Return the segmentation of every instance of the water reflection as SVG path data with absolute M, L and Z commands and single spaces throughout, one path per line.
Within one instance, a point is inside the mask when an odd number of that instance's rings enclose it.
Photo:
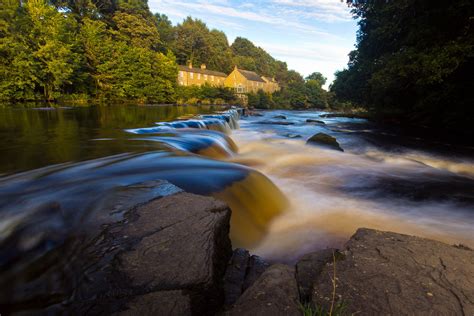
M 182 116 L 213 113 L 223 107 L 203 106 L 152 106 L 118 105 L 109 106 L 99 105 L 72 108 L 64 107 L 45 108 L 45 104 L 20 104 L 13 106 L 0 105 L 0 137 L 2 141 L 0 148 L 0 174 L 5 174 L 38 168 L 52 164 L 98 158 L 130 151 L 146 151 L 154 148 L 146 146 L 138 146 L 129 142 L 130 134 L 125 132 L 124 129 L 150 126 L 159 121 L 170 121 Z M 108 139 L 115 139 L 106 145 L 93 141 L 95 139 Z M 151 144 L 155 149 L 159 149 L 156 144 Z
M 189 119 L 148 124 L 153 126 L 119 131 L 105 128 L 95 133 L 83 135 L 77 132 L 78 142 L 65 141 L 83 150 L 81 137 L 89 137 L 86 147 L 99 149 L 94 154 L 103 155 L 117 149 L 123 153 L 97 159 L 57 164 L 0 178 L 0 268 L 2 272 L 0 280 L 0 308 L 8 312 L 42 308 L 68 300 L 86 274 L 87 259 L 82 255 L 109 224 L 123 219 L 123 214 L 136 204 L 145 202 L 162 195 L 162 187 L 157 191 L 157 181 L 165 180 L 191 193 L 214 196 L 226 202 L 232 208 L 231 235 L 234 246 L 253 247 L 264 237 L 269 222 L 286 209 L 288 203 L 280 190 L 264 175 L 246 166 L 221 160 L 229 159 L 237 154 L 237 147 L 226 133 L 238 126 L 239 112 L 233 109 L 211 115 L 196 115 Z M 54 137 L 54 144 L 61 147 L 61 141 Z M 67 160 L 67 154 L 59 158 Z M 58 110 L 48 110 L 48 114 Z M 22 165 L 12 162 L 18 167 Z

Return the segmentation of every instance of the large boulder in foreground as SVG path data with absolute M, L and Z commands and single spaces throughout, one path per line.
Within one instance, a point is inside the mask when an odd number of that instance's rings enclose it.
M 348 314 L 355 313 L 363 315 L 474 315 L 474 251 L 461 247 L 452 246 L 436 241 L 389 232 L 384 232 L 368 229 L 359 229 L 346 245 L 345 260 L 336 261 L 336 305 L 342 303 L 347 307 Z M 314 306 L 323 306 L 328 310 L 332 300 L 334 263 L 328 262 L 314 282 L 312 299 Z
M 342 151 L 344 151 L 340 146 L 336 139 L 336 138 L 333 137 L 324 133 L 317 133 L 308 139 L 306 143 L 309 144 L 313 145 L 317 145 L 331 149 Z
M 226 313 L 226 315 L 301 315 L 299 300 L 298 290 L 295 277 L 295 272 L 294 268 L 286 265 L 276 264 L 269 267 L 256 281 L 252 286 L 247 289 L 237 301 L 232 310 Z
M 89 269 L 85 272 L 87 279 L 78 290 L 76 301 L 70 308 L 80 314 L 85 313 L 95 315 L 111 314 L 134 315 L 175 315 L 212 314 L 218 311 L 224 303 L 223 278 L 232 251 L 229 233 L 231 212 L 227 205 L 213 198 L 178 191 L 171 195 L 159 198 L 137 206 L 126 213 L 125 220 L 108 226 L 90 249 Z

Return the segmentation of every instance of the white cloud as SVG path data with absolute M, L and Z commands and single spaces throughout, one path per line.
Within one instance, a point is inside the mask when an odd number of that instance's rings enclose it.
M 300 9 L 293 12 L 299 14 L 302 16 L 315 18 L 322 21 L 329 22 L 350 21 L 352 17 L 349 9 L 345 3 L 337 0 L 273 0 L 273 4 L 274 3 L 281 6 L 289 7 L 298 8 Z
M 229 4 L 223 5 L 220 3 L 228 3 L 226 2 L 209 0 L 193 1 L 156 0 L 150 0 L 149 5 L 152 11 L 159 11 L 167 13 L 172 7 L 175 13 L 177 9 L 188 13 L 188 15 L 197 14 L 201 14 L 223 16 L 251 21 L 254 22 L 264 23 L 284 28 L 293 28 L 303 32 L 316 34 L 320 35 L 331 36 L 331 34 L 320 29 L 310 24 L 306 24 L 301 22 L 296 19 L 291 19 L 291 17 L 285 14 L 269 14 L 273 10 L 242 10 L 250 7 L 246 6 L 242 9 L 237 9 Z
M 337 70 L 341 70 L 347 65 L 348 59 L 348 53 L 354 48 L 348 44 L 331 44 L 319 42 L 312 42 L 310 43 L 302 44 L 297 46 L 268 43 L 258 43 L 258 45 L 264 48 L 273 56 L 279 59 L 284 60 L 288 63 L 289 67 L 299 72 L 304 76 L 306 76 L 315 71 L 321 72 L 324 76 L 328 78 L 327 86 L 334 80 L 334 72 Z
M 270 53 L 274 57 L 287 63 L 290 69 L 294 69 L 305 75 L 318 71 L 324 74 L 328 79 L 328 84 L 333 81 L 335 71 L 345 67 L 348 60 L 348 54 L 354 47 L 356 26 L 346 5 L 338 0 L 257 0 L 253 1 L 245 0 L 149 0 L 149 5 L 152 11 L 167 14 L 175 18 L 175 22 L 186 16 L 194 16 L 202 19 L 209 25 L 218 29 L 224 29 L 229 37 L 242 36 L 247 38 Z

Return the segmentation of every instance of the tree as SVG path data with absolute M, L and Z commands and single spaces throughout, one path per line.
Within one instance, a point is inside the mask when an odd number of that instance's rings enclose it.
M 156 25 L 153 20 L 144 18 L 143 16 L 136 14 L 132 14 L 120 11 L 119 11 L 114 14 L 113 19 L 117 30 L 112 32 L 112 33 L 117 41 L 125 41 L 128 45 L 156 50 L 157 51 L 160 43 L 159 38 L 159 33 Z
M 255 46 L 252 42 L 247 39 L 241 37 L 237 37 L 234 42 L 231 46 L 232 52 L 234 55 L 234 63 L 240 68 L 255 71 L 260 74 L 271 77 L 277 75 L 277 70 L 281 65 L 263 49 Z
M 357 49 L 351 53 L 348 68 L 336 74 L 336 79 L 331 88 L 338 99 L 361 104 L 377 115 L 412 123 L 448 127 L 459 131 L 461 126 L 464 131 L 473 126 L 474 120 L 473 96 L 474 80 L 467 80 L 474 70 L 473 54 L 474 50 L 473 20 L 474 8 L 470 0 L 454 1 L 404 0 L 402 1 L 348 1 L 352 8 L 352 12 L 359 20 L 359 29 L 357 41 Z
M 19 2 L 8 1 L 0 7 L 0 99 L 33 100 L 35 97 L 35 90 L 37 82 L 35 71 L 36 64 L 29 46 L 28 45 L 28 39 L 25 35 L 29 32 L 30 25 L 30 21 L 27 17 L 27 11 L 21 6 Z
M 153 16 L 155 17 L 155 21 L 159 34 L 160 42 L 160 51 L 164 53 L 166 52 L 166 50 L 170 48 L 173 40 L 174 34 L 174 29 L 171 22 L 168 17 L 164 14 L 161 14 L 157 13 Z
M 37 75 L 39 84 L 43 90 L 44 96 L 47 100 L 51 100 L 58 96 L 61 90 L 64 86 L 72 83 L 72 78 L 75 70 L 80 62 L 80 55 L 75 51 L 77 47 L 77 42 L 75 42 L 76 21 L 68 15 L 65 15 L 58 11 L 44 0 L 29 0 L 25 6 L 32 25 L 29 36 L 31 43 L 34 43 L 32 49 L 33 56 L 38 62 Z
M 181 24 L 178 24 L 175 30 L 175 38 L 171 48 L 176 56 L 178 64 L 187 64 L 190 60 L 194 65 L 199 65 L 208 61 L 211 57 L 211 48 L 208 40 L 209 36 L 209 30 L 204 22 L 197 19 L 195 20 L 188 16 Z
M 307 81 L 312 80 L 318 82 L 319 86 L 321 87 L 325 85 L 327 80 L 328 79 L 321 74 L 322 73 L 317 72 L 313 72 L 313 73 L 306 77 L 305 80 Z

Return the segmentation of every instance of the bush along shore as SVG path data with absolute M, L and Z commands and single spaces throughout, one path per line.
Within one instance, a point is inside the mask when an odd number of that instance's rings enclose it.
M 84 244 L 80 258 L 85 262 L 74 274 L 81 275 L 70 290 L 68 299 L 39 309 L 30 309 L 24 304 L 13 304 L 15 292 L 3 287 L 0 291 L 0 304 L 3 312 L 26 312 L 38 314 L 68 313 L 102 315 L 345 315 L 357 313 L 363 315 L 404 315 L 425 314 L 448 315 L 474 315 L 474 251 L 462 246 L 452 246 L 436 241 L 394 233 L 361 228 L 352 236 L 343 249 L 325 249 L 304 255 L 295 265 L 271 264 L 243 249 L 233 249 L 229 237 L 231 211 L 226 204 L 212 198 L 187 193 L 165 181 L 157 183 L 157 192 L 162 192 L 161 197 L 131 208 L 120 221 L 102 226 L 93 238 L 94 242 Z

